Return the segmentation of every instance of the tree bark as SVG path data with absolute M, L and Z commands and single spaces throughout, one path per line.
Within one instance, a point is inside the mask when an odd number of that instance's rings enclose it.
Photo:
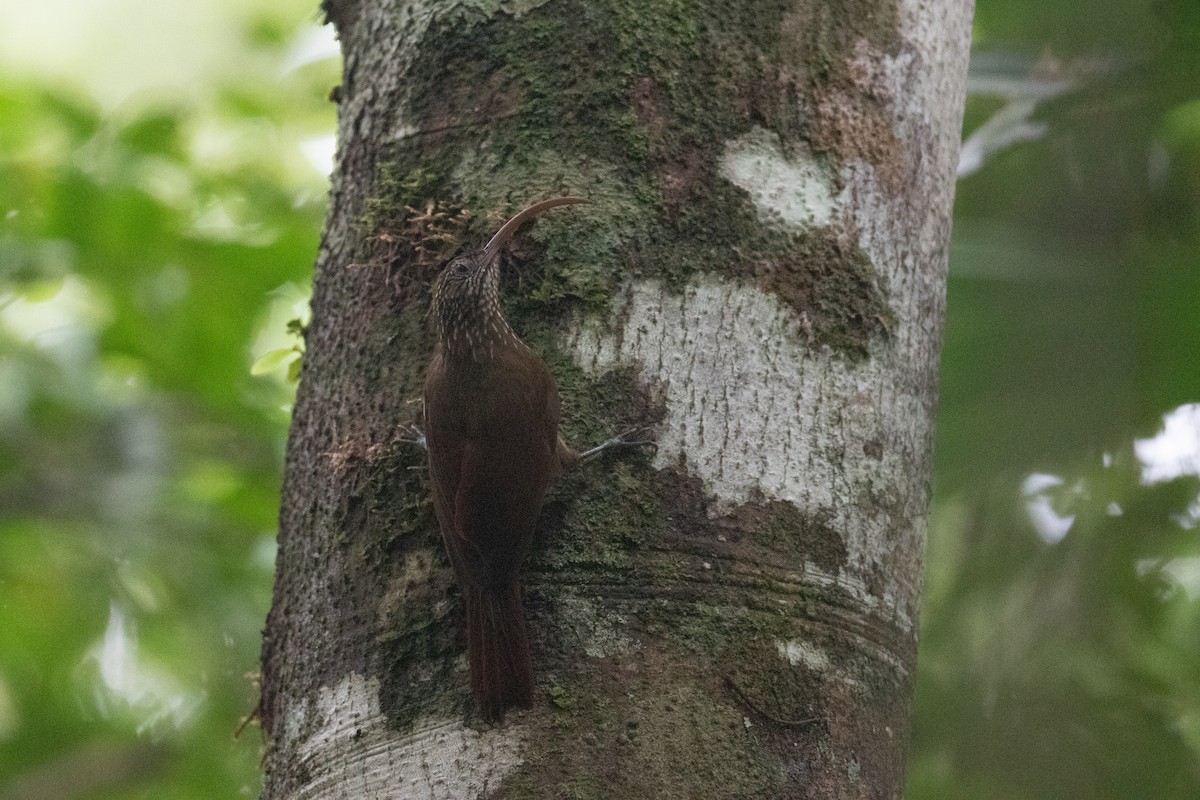
M 951 206 L 972 4 L 950 0 L 671 0 L 326 0 L 346 61 L 339 101 L 339 152 L 314 285 L 313 314 L 286 461 L 274 603 L 264 633 L 261 717 L 268 736 L 265 798 L 900 797 L 903 786 Z M 534 707 L 487 726 L 473 713 L 467 685 L 461 602 L 432 518 L 423 455 L 395 433 L 420 414 L 416 400 L 433 339 L 425 319 L 429 282 L 454 247 L 478 247 L 505 216 L 528 202 L 567 192 L 593 201 L 543 218 L 521 237 L 506 275 L 505 306 L 514 329 L 547 359 L 564 399 L 564 433 L 581 447 L 635 424 L 656 424 L 658 453 L 585 465 L 563 477 L 546 505 L 524 580 L 538 682 Z

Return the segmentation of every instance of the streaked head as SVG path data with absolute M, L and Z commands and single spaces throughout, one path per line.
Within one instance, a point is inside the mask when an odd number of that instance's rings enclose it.
M 475 351 L 495 337 L 512 334 L 503 316 L 499 302 L 499 255 L 523 223 L 552 208 L 563 205 L 587 203 L 583 198 L 561 197 L 536 203 L 526 208 L 507 221 L 481 250 L 455 257 L 443 269 L 433 284 L 431 312 L 444 345 L 452 351 Z

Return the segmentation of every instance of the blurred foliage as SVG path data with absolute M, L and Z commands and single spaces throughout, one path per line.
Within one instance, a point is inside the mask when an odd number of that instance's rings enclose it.
M 291 345 L 286 320 L 302 315 L 324 207 L 325 180 L 300 151 L 309 138 L 332 133 L 334 108 L 324 99 L 339 70 L 330 57 L 283 69 L 298 37 L 317 27 L 311 7 L 291 8 L 253 8 L 242 13 L 244 66 L 238 82 L 180 87 L 177 98 L 132 98 L 107 109 L 68 82 L 9 73 L 0 80 L 0 797 L 208 798 L 258 795 L 259 741 L 253 726 L 235 743 L 233 732 L 258 699 L 253 678 L 271 586 L 280 467 L 291 391 L 280 371 L 252 378 L 249 366 L 262 351 Z
M 209 798 L 257 795 L 258 743 L 253 727 L 235 743 L 231 734 L 257 699 L 252 677 L 270 591 L 279 475 L 293 373 L 299 368 L 306 291 L 323 211 L 324 181 L 302 154 L 334 126 L 326 94 L 338 77 L 334 59 L 310 57 L 316 21 L 308 4 L 257 0 L 214 8 L 239 34 L 221 39 L 220 68 L 204 79 L 103 104 L 95 93 L 46 74 L 0 77 L 0 797 Z M 1023 123 L 991 143 L 979 168 L 960 182 L 951 261 L 934 514 L 931 527 L 909 798 L 1164 798 L 1200 796 L 1200 559 L 1196 465 L 1154 451 L 1195 452 L 1200 380 L 1200 77 L 1200 7 L 1191 0 L 1097 0 L 1084 9 L 1063 0 L 978 0 L 975 59 L 965 132 L 980 133 L 1006 107 Z
M 965 133 L 980 132 L 1007 105 L 1035 97 L 1029 122 L 1041 133 L 995 151 L 980 170 L 959 181 L 942 374 L 934 513 L 930 529 L 909 798 L 1191 798 L 1200 796 L 1200 488 L 1200 369 L 1200 60 L 1200 7 L 1192 0 L 1078 3 L 979 0 Z

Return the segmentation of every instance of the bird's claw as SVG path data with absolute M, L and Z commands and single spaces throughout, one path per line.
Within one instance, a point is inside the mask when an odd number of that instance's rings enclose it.
M 428 445 L 426 436 L 419 426 L 415 424 L 406 424 L 399 427 L 393 441 L 416 445 L 423 450 L 428 450 Z
M 650 437 L 654 434 L 652 428 L 643 426 L 627 430 L 579 454 L 579 460 L 587 460 L 596 456 L 609 449 L 618 448 L 649 447 L 653 452 L 657 452 L 657 443 Z

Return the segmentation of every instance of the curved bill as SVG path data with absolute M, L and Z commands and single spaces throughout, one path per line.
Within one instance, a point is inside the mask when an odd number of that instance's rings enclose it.
M 483 260 L 485 264 L 491 262 L 499 253 L 501 249 L 513 236 L 519 227 L 529 220 L 552 208 L 564 205 L 577 204 L 585 204 L 590 201 L 581 198 L 571 197 L 560 197 L 539 202 L 529 206 L 507 221 L 494 235 L 483 249 Z

